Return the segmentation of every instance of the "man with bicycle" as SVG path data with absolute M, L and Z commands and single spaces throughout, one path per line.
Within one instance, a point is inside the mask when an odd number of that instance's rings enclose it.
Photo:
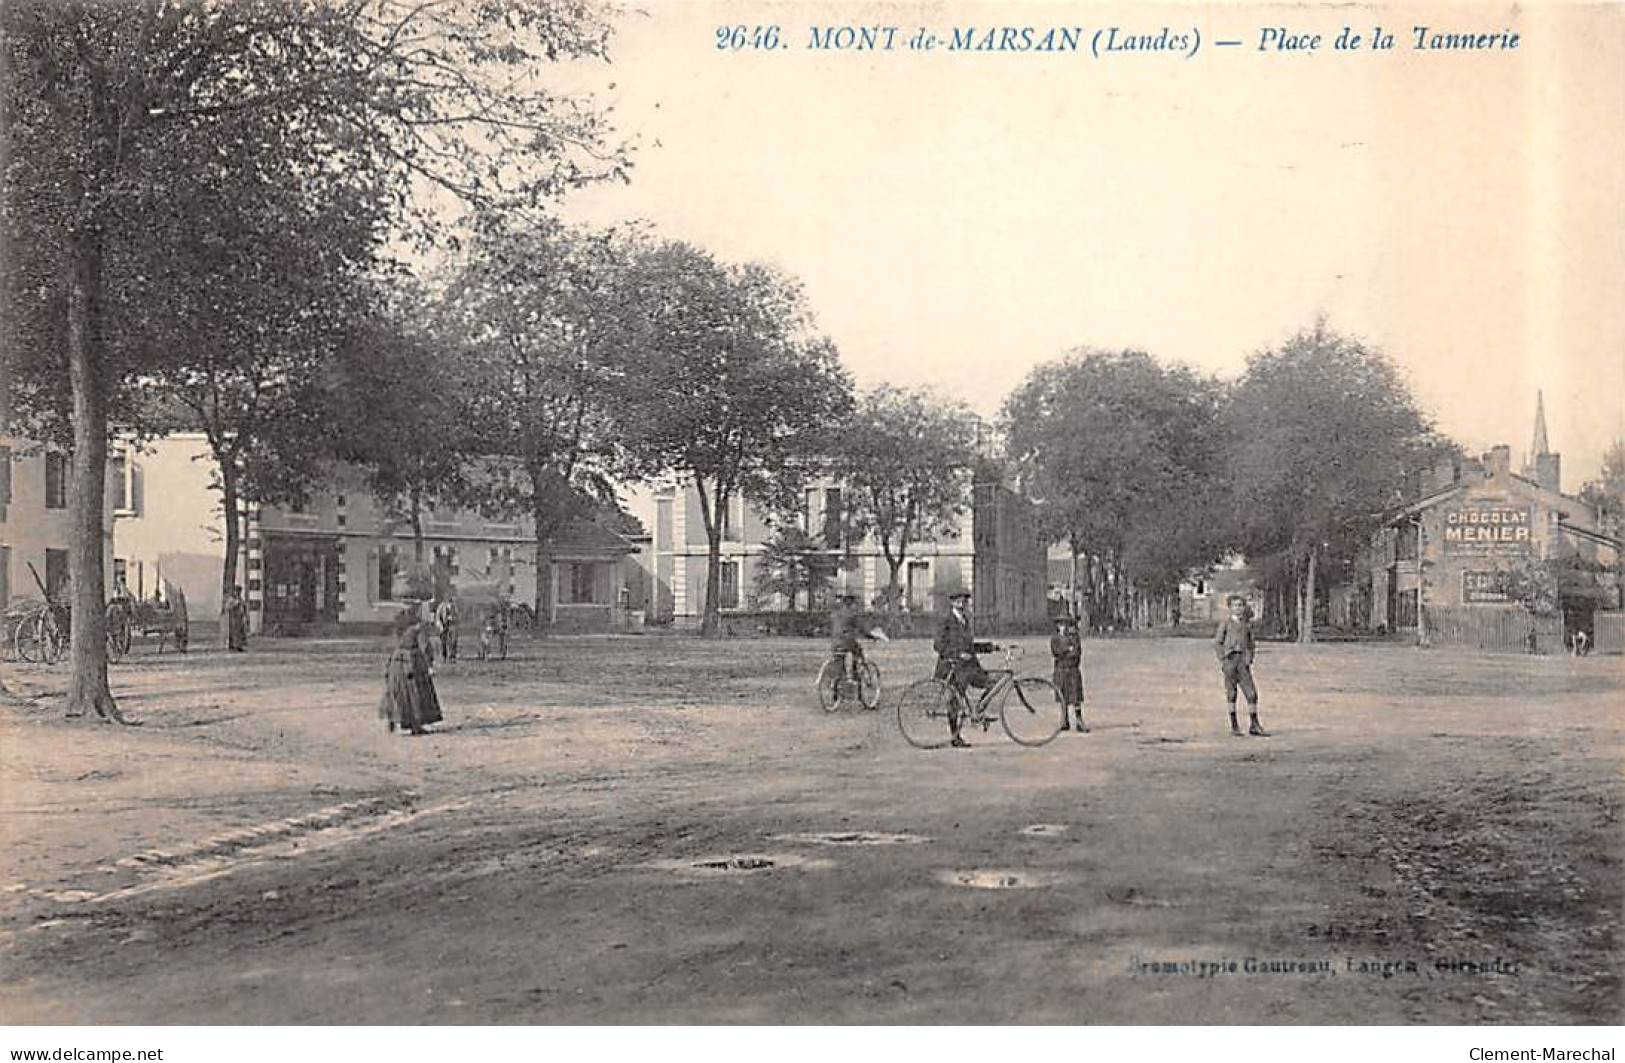
M 852 683 L 860 682 L 859 667 L 864 658 L 864 652 L 859 642 L 860 638 L 874 638 L 873 634 L 862 628 L 862 613 L 855 595 L 843 593 L 837 596 L 835 604 L 830 613 L 831 655 L 833 660 L 842 662 L 844 673 Z
M 961 735 L 961 709 L 968 687 L 987 689 L 992 682 L 978 659 L 977 654 L 993 652 L 998 648 L 990 642 L 979 642 L 974 639 L 969 609 L 972 596 L 967 590 L 949 594 L 950 611 L 941 624 L 933 644 L 939 659 L 934 678 L 947 681 L 957 696 L 950 702 L 949 723 L 952 747 L 968 748 L 970 744 Z

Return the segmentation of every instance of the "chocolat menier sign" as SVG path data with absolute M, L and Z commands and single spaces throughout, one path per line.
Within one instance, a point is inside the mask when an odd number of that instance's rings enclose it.
M 1479 500 L 1466 502 L 1445 512 L 1444 551 L 1446 555 L 1463 556 L 1525 556 L 1530 553 L 1531 543 L 1532 511 L 1530 506 L 1502 501 Z

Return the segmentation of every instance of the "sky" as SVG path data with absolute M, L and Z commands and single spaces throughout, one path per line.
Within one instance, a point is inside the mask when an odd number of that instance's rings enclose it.
M 1537 390 L 1542 391 L 1552 448 L 1563 454 L 1565 490 L 1596 474 L 1607 442 L 1625 435 L 1625 6 L 1529 5 L 1240 6 L 1234 5 L 710 3 L 653 2 L 620 16 L 610 64 L 579 75 L 636 145 L 631 183 L 572 192 L 564 213 L 592 225 L 646 218 L 662 236 L 692 241 L 724 259 L 771 261 L 802 280 L 821 329 L 834 339 L 858 384 L 932 385 L 990 415 L 1031 368 L 1077 347 L 1136 347 L 1225 377 L 1318 318 L 1389 353 L 1439 426 L 1475 454 L 1504 441 L 1518 462 L 1529 447 Z M 912 34 L 1007 26 L 1083 27 L 1084 52 L 1047 54 L 905 49 Z M 1115 25 L 1121 34 L 1201 36 L 1194 56 L 1155 51 L 1090 55 L 1093 32 Z M 812 27 L 898 26 L 894 51 L 856 52 L 809 48 Z M 1516 50 L 1418 51 L 1410 46 L 1417 25 L 1460 33 L 1518 32 Z M 780 27 L 780 49 L 718 49 L 719 26 Z M 1375 25 L 1394 35 L 1393 50 L 1333 51 L 1344 24 L 1368 40 Z M 1323 38 L 1316 50 L 1258 50 L 1269 28 Z

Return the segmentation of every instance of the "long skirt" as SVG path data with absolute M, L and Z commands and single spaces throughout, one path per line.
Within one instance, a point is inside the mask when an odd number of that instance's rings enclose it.
M 385 690 L 379 706 L 379 715 L 397 727 L 408 730 L 417 730 L 443 719 L 433 679 L 425 669 L 413 669 L 411 650 L 397 649 L 392 655 L 386 668 Z
M 1060 694 L 1063 704 L 1068 705 L 1081 705 L 1083 701 L 1083 681 L 1081 669 L 1077 667 L 1055 667 L 1053 674 L 1053 681 Z

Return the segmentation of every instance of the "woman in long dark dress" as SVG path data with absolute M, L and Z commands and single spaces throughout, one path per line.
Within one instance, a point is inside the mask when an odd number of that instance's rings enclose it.
M 428 639 L 418 606 L 413 606 L 386 667 L 386 684 L 379 711 L 391 733 L 399 728 L 415 735 L 423 734 L 427 725 L 441 721 L 443 717 L 432 675 Z
M 227 637 L 227 648 L 234 651 L 246 651 L 248 637 L 248 615 L 240 587 L 234 587 L 223 608 Z
M 1062 700 L 1062 730 L 1070 730 L 1074 713 L 1076 729 L 1080 734 L 1087 731 L 1083 718 L 1083 682 L 1081 664 L 1081 639 L 1076 622 L 1069 617 L 1059 617 L 1057 621 L 1057 632 L 1051 639 L 1050 646 L 1054 663 L 1053 680 Z

